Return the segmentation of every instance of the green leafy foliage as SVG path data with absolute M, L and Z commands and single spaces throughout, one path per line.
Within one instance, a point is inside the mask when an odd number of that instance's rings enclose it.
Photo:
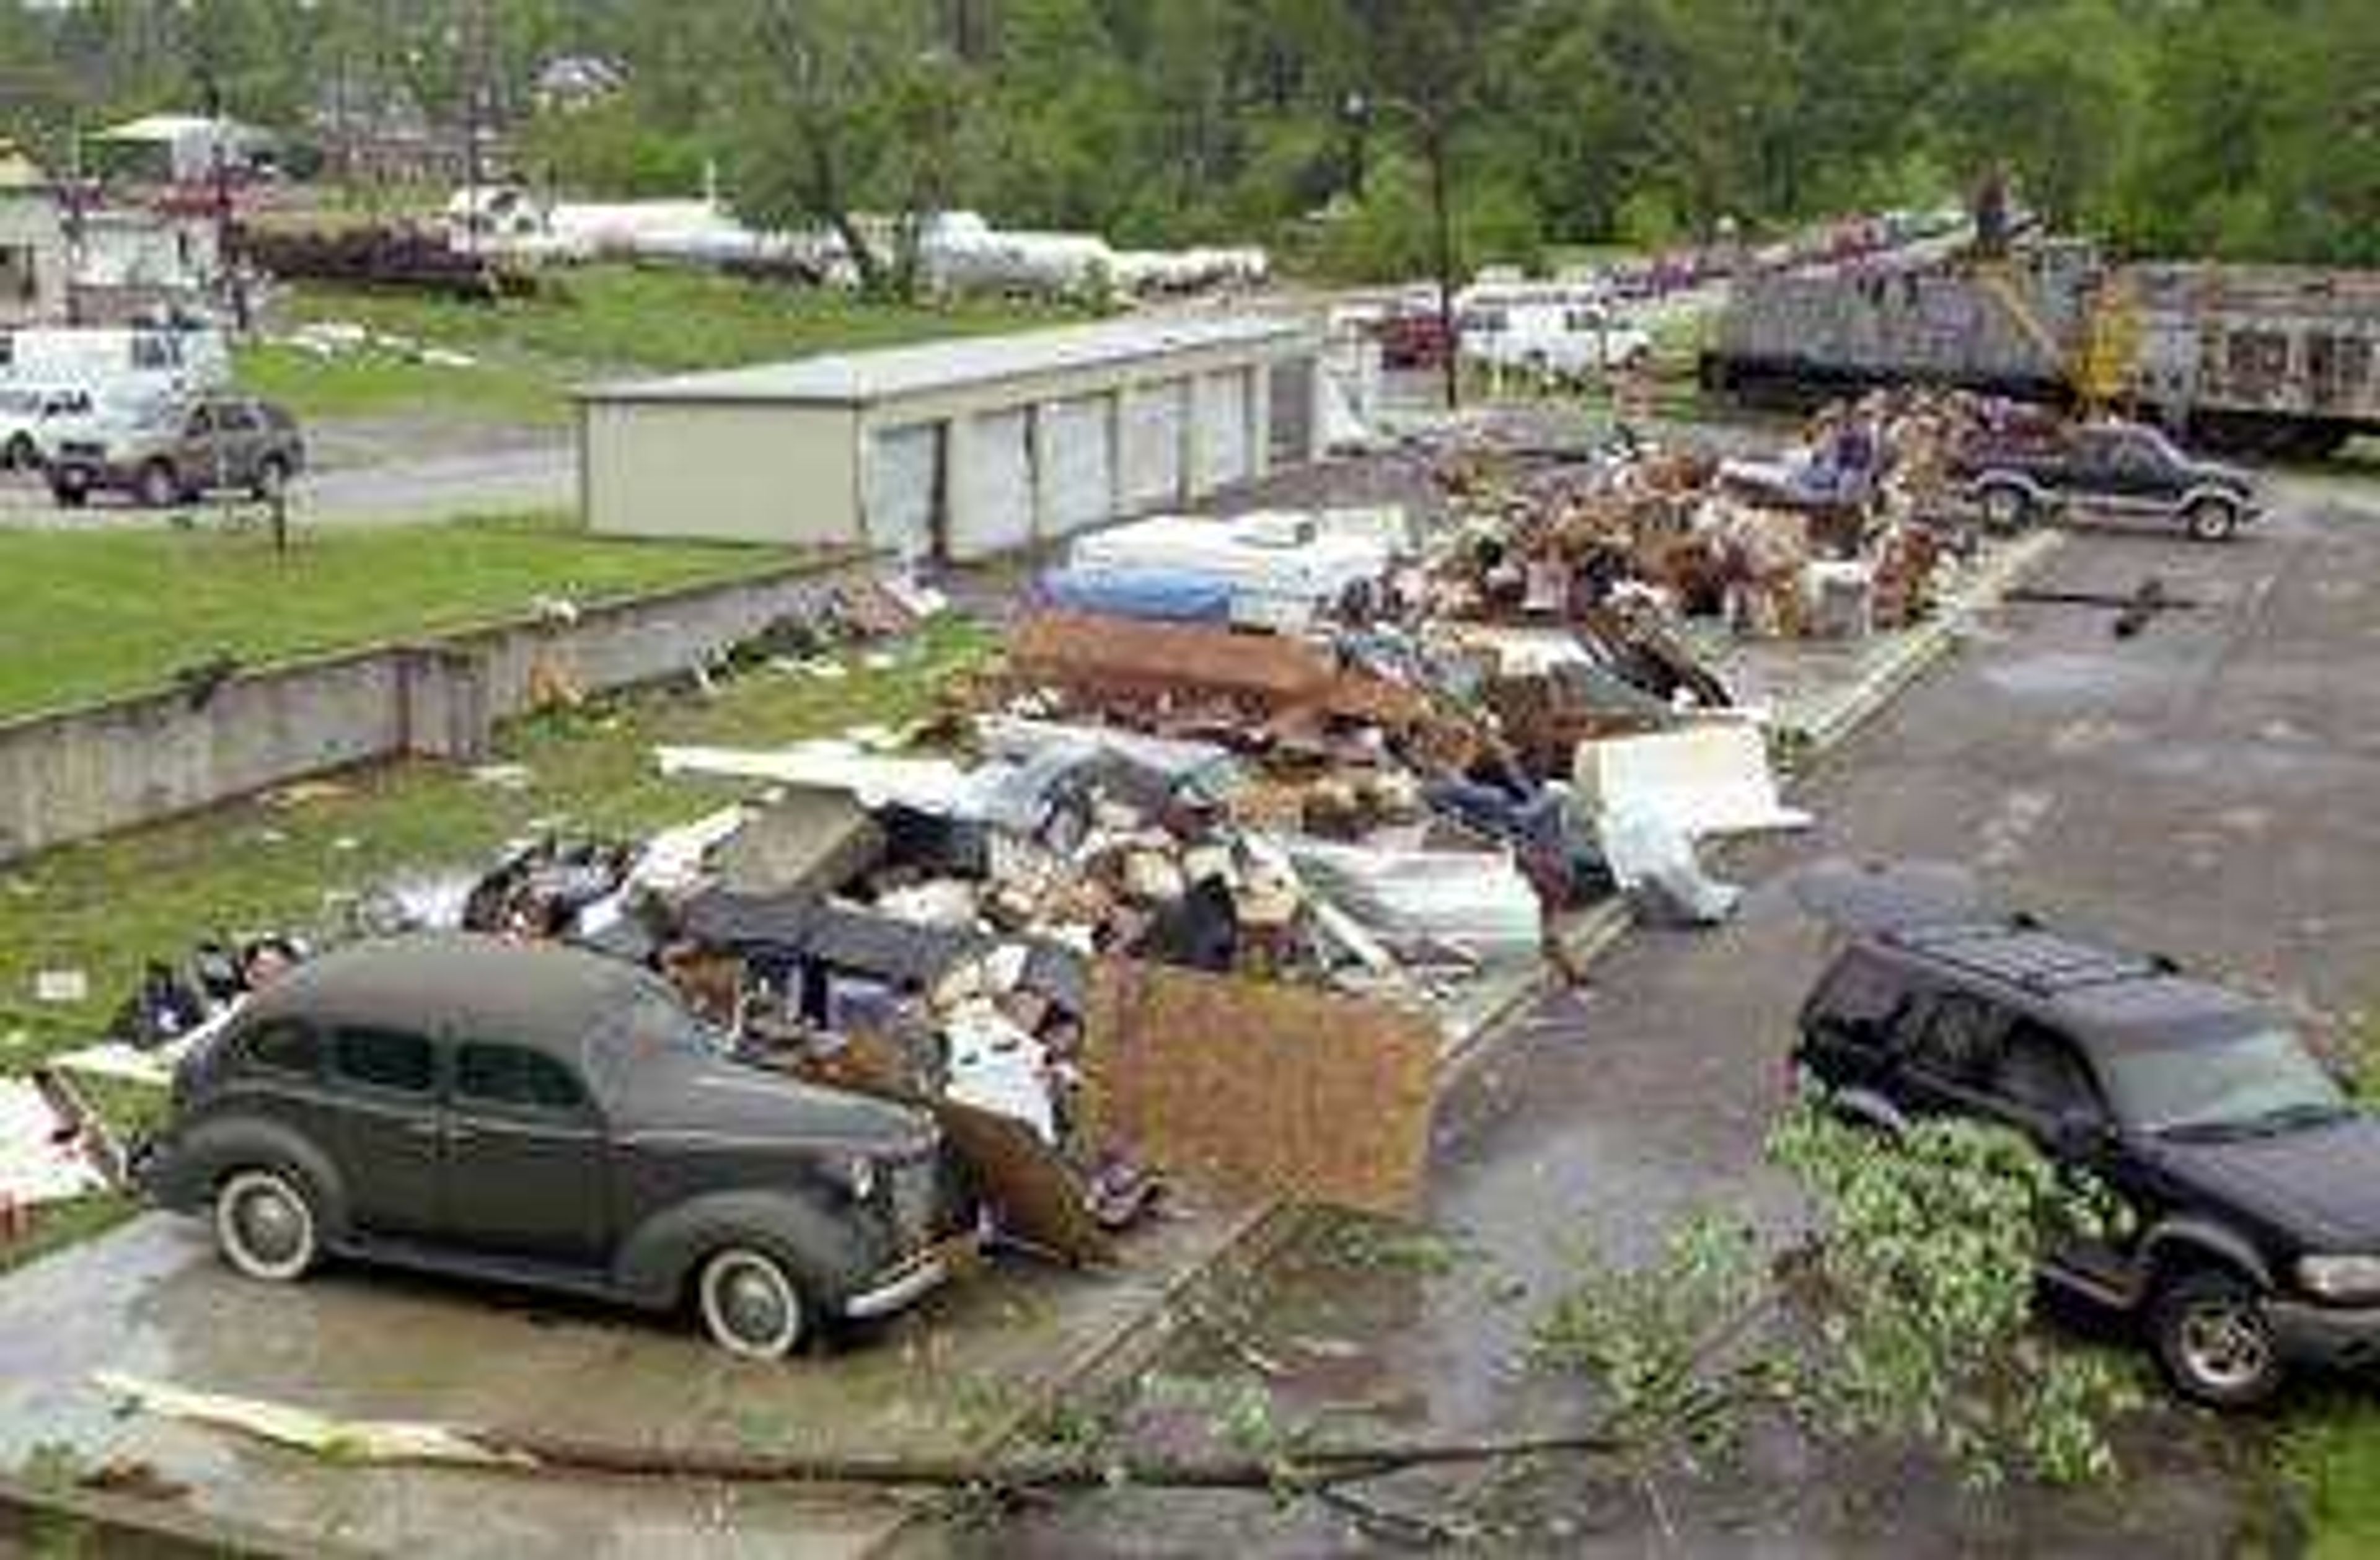
M 1969 1124 L 1925 1124 L 1892 1140 L 1803 1109 L 1788 1117 L 1772 1138 L 1771 1156 L 1798 1179 L 1813 1204 L 1814 1228 L 1796 1247 L 1772 1255 L 1740 1224 L 1708 1213 L 1682 1223 L 1654 1262 L 1632 1270 L 1592 1260 L 1536 1327 L 1539 1362 L 1594 1380 L 1652 1456 L 1672 1455 L 1696 1464 L 1731 1445 L 1755 1412 L 1776 1408 L 1833 1441 L 1911 1441 L 1931 1447 L 1979 1487 L 2019 1474 L 2061 1484 L 2104 1479 L 2115 1470 L 2105 1427 L 2138 1400 L 2129 1367 L 2049 1340 L 2034 1324 L 2034 1268 L 2046 1241 L 2106 1235 L 2124 1215 L 2103 1192 L 2071 1184 L 2015 1134 Z
M 524 170 L 599 195 L 687 193 L 710 159 L 755 215 L 834 223 L 854 212 L 978 206 L 1010 225 L 1099 227 L 1129 243 L 1284 238 L 1334 201 L 1371 202 L 1366 164 L 1423 155 L 1424 124 L 1408 114 L 1352 120 L 1351 101 L 1435 108 L 1455 128 L 1457 176 L 1477 250 L 1524 260 L 1540 245 L 1707 234 L 1726 216 L 1757 228 L 1875 204 L 1953 200 L 2000 162 L 2035 204 L 2139 250 L 2345 262 L 2380 260 L 2380 8 L 2364 0 L 488 0 L 485 49 L 467 48 L 467 0 L 128 0 L 73 6 L 0 0 L 0 127 L 61 158 L 74 117 L 194 105 L 200 75 L 220 80 L 232 111 L 314 140 L 331 88 L 368 105 L 397 97 L 452 123 L 478 55 L 492 72 L 487 97 L 516 133 Z M 628 67 L 622 97 L 566 114 L 534 115 L 529 83 L 561 52 L 601 54 Z M 1385 268 L 1384 220 L 1316 253 L 1368 274 Z

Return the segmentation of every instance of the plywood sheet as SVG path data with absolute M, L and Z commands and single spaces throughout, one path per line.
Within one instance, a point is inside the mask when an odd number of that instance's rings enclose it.
M 1123 1143 L 1170 1175 L 1233 1196 L 1282 1198 L 1402 1217 L 1420 1209 L 1435 1093 L 1437 1036 L 1426 1018 L 1387 1005 L 1307 989 L 1110 958 L 1095 967 L 1087 1035 L 1087 1114 L 1096 1140 Z

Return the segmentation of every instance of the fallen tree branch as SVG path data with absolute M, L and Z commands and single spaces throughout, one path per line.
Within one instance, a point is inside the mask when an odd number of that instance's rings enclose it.
M 1279 1457 L 1099 1456 L 1081 1453 L 943 1456 L 744 1452 L 721 1449 L 627 1445 L 499 1428 L 382 1420 L 337 1420 L 295 1406 L 208 1393 L 104 1371 L 94 1378 L 102 1388 L 149 1413 L 226 1430 L 329 1460 L 362 1464 L 407 1464 L 536 1473 L 698 1479 L 723 1482 L 779 1482 L 941 1488 L 1087 1489 L 1126 1483 L 1173 1489 L 1247 1489 L 1316 1493 L 1409 1469 L 1557 1454 L 1601 1457 L 1632 1450 L 1631 1439 L 1608 1431 L 1459 1443 L 1306 1448 Z

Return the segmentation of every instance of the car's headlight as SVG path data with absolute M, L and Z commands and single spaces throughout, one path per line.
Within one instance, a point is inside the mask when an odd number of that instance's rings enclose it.
M 2314 1255 L 2301 1259 L 2297 1265 L 2298 1280 L 2308 1292 L 2322 1298 L 2338 1300 L 2380 1298 L 2380 1257 L 2359 1255 Z
M 880 1182 L 880 1167 L 875 1159 L 863 1155 L 853 1155 L 834 1163 L 834 1174 L 852 1200 L 865 1202 L 872 1199 Z

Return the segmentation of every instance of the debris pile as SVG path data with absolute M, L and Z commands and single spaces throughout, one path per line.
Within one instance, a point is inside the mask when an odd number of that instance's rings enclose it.
M 1705 924 L 1730 914 L 1739 891 L 1705 874 L 1696 852 L 1710 838 L 1808 824 L 1780 801 L 1758 712 L 1742 709 L 1706 655 L 1716 623 L 1749 634 L 1865 635 L 1925 611 L 1939 562 L 1964 541 L 1941 530 L 1943 448 L 1981 409 L 1957 397 L 1878 397 L 1822 415 L 1804 447 L 1774 463 L 1633 449 L 1555 452 L 1474 433 L 1422 450 L 1445 505 L 1425 518 L 1389 508 L 1149 522 L 1091 538 L 1011 624 L 996 667 L 947 688 L 938 714 L 905 731 L 868 726 L 794 746 L 660 749 L 662 773 L 745 783 L 745 800 L 644 840 L 540 836 L 464 878 L 389 884 L 356 909 L 356 932 L 458 926 L 512 938 L 566 940 L 655 968 L 748 1060 L 931 1110 L 1009 1238 L 1076 1262 L 1103 1260 L 1111 1232 L 1149 1207 L 1157 1168 L 1239 1194 L 1314 1199 L 1394 1213 L 1417 1196 L 1437 1065 L 1447 1034 L 1541 975 L 1568 912 L 1622 893 L 1645 914 Z M 944 605 L 932 592 L 892 580 L 767 628 L 697 675 L 826 675 L 852 649 L 912 631 Z M 128 1040 L 181 1035 L 237 998 L 158 981 L 133 1004 Z

